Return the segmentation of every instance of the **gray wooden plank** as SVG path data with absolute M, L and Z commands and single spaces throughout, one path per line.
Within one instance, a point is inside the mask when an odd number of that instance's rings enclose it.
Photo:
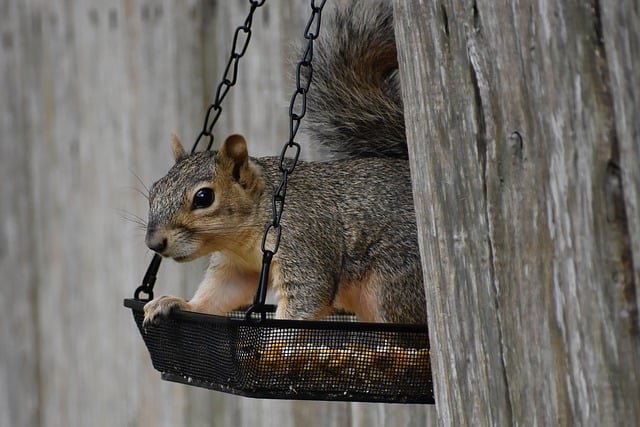
M 0 73 L 3 77 L 0 81 L 0 98 L 4 100 L 0 105 L 0 177 L 2 188 L 0 195 L 0 271 L 2 275 L 0 282 L 0 312 L 4 313 L 0 327 L 0 425 L 36 425 L 39 421 L 39 409 L 40 399 L 38 387 L 38 332 L 33 321 L 38 317 L 33 308 L 37 301 L 36 295 L 37 273 L 34 264 L 35 243 L 31 223 L 34 214 L 30 204 L 32 185 L 30 173 L 30 153 L 29 134 L 24 113 L 26 108 L 26 92 L 23 60 L 25 53 L 21 48 L 26 35 L 20 17 L 25 9 L 18 4 L 2 0 L 0 7 Z
M 631 250 L 636 299 L 635 305 L 630 303 L 625 309 L 629 316 L 635 317 L 639 328 L 638 309 L 640 305 L 640 293 L 637 288 L 640 281 L 640 191 L 640 174 L 637 169 L 640 162 L 640 122 L 638 118 L 640 111 L 640 76 L 638 72 L 640 65 L 640 30 L 637 24 L 640 20 L 640 12 L 635 2 L 609 1 L 601 1 L 600 6 L 601 24 L 608 68 L 611 90 L 614 102 L 615 130 L 618 141 L 619 161 L 622 189 L 624 193 L 625 214 L 629 230 L 629 242 Z

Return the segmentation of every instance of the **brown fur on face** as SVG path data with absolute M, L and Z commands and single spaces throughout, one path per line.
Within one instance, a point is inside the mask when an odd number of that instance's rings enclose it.
M 217 153 L 204 152 L 187 155 L 182 144 L 176 135 L 172 135 L 172 150 L 176 163 L 167 175 L 152 186 L 150 193 L 150 207 L 147 242 L 151 249 L 159 248 L 153 244 L 166 240 L 166 245 L 159 253 L 164 256 L 171 257 L 178 261 L 188 261 L 217 251 L 226 250 L 237 251 L 255 240 L 256 228 L 261 229 L 264 225 L 256 219 L 256 209 L 264 187 L 259 168 L 249 160 L 246 142 L 241 135 L 232 135 L 226 139 Z M 193 201 L 195 194 L 206 187 L 213 190 L 214 200 L 212 205 L 204 208 L 194 208 Z M 184 197 L 166 200 L 159 195 L 181 193 Z

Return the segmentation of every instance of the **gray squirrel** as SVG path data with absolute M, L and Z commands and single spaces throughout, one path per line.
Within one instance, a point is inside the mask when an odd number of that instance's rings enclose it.
M 324 24 L 314 50 L 312 84 L 308 94 L 308 109 L 305 119 L 312 143 L 320 144 L 343 158 L 327 162 L 299 162 L 289 180 L 279 249 L 273 258 L 269 280 L 269 291 L 278 294 L 277 318 L 303 320 L 318 319 L 337 310 L 353 312 L 361 322 L 426 323 L 426 308 L 409 169 L 393 22 L 392 6 L 386 2 L 354 2 L 337 10 Z M 248 154 L 247 143 L 241 135 L 230 135 L 218 150 L 188 154 L 174 134 L 172 138 L 172 150 L 176 162 L 166 175 L 150 187 L 150 206 L 146 238 L 148 247 L 163 256 L 182 262 L 210 255 L 210 265 L 194 296 L 189 300 L 173 296 L 162 296 L 145 304 L 145 326 L 156 324 L 174 308 L 219 315 L 250 304 L 256 292 L 262 259 L 261 244 L 264 228 L 272 214 L 272 192 L 282 178 L 277 157 L 251 158 Z

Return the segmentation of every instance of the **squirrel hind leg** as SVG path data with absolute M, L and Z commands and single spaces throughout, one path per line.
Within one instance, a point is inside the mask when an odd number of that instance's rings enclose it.
M 314 301 L 312 302 L 308 300 L 302 301 L 298 299 L 288 298 L 285 296 L 281 296 L 275 314 L 276 319 L 295 320 L 318 320 L 332 313 L 334 309 L 328 304 L 323 304 L 318 301 Z
M 370 312 L 375 313 L 377 317 L 374 321 L 390 323 L 421 324 L 427 322 L 426 309 L 426 301 L 420 268 L 415 272 L 413 268 L 399 270 L 391 268 L 381 272 L 371 273 L 364 292 L 361 293 L 368 298 L 361 297 L 361 301 L 365 301 L 368 305 L 364 304 L 362 308 L 367 308 Z
M 380 293 L 375 290 L 381 286 L 384 278 L 371 270 L 358 280 L 345 281 L 340 284 L 337 291 L 333 305 L 336 309 L 341 310 L 355 314 L 358 321 L 365 322 L 386 322 L 387 320 L 383 317 L 380 309 L 381 301 Z
M 339 309 L 354 313 L 359 321 L 368 322 L 397 323 L 426 323 L 426 305 L 420 271 L 394 268 L 387 266 L 382 272 L 378 269 L 371 268 L 357 280 L 353 280 L 341 283 L 335 298 L 334 306 Z M 385 265 L 382 263 L 375 263 L 379 265 Z
M 295 320 L 317 320 L 332 313 L 333 287 L 329 285 L 331 279 L 322 274 L 315 266 L 305 264 L 304 272 L 297 268 L 291 268 L 291 263 L 286 263 L 284 268 L 282 264 L 283 259 L 273 260 L 270 277 L 272 285 L 278 296 L 278 302 L 275 315 L 276 319 Z

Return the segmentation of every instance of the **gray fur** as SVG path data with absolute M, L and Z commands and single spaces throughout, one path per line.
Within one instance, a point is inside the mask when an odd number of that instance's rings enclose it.
M 304 162 L 298 165 L 289 182 L 284 213 L 281 221 L 282 233 L 280 248 L 275 258 L 281 264 L 288 290 L 302 300 L 300 309 L 311 314 L 326 303 L 331 304 L 339 283 L 356 281 L 364 276 L 368 270 L 374 270 L 388 279 L 375 291 L 379 294 L 385 321 L 407 323 L 426 323 L 425 301 L 409 170 L 407 161 L 399 159 L 377 158 L 363 158 L 320 163 Z M 279 182 L 280 175 L 275 158 L 255 159 L 262 169 L 262 174 L 268 189 Z M 269 217 L 271 206 L 268 198 L 262 200 L 261 207 L 266 223 Z

